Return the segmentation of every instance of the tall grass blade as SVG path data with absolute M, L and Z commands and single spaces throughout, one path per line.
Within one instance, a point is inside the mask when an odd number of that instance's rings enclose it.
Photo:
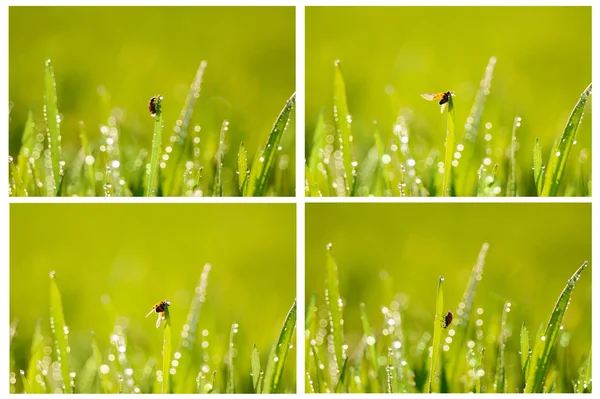
M 61 295 L 55 279 L 55 272 L 50 272 L 50 325 L 54 338 L 56 355 L 61 368 L 60 373 L 62 380 L 62 389 L 64 393 L 72 393 L 72 388 L 70 384 L 70 367 L 69 354 L 70 350 L 68 340 L 68 336 L 69 330 L 65 323 Z
M 259 156 L 254 159 L 245 195 L 250 196 L 262 196 L 265 191 L 269 177 L 275 164 L 276 155 L 279 148 L 279 144 L 286 128 L 289 122 L 290 117 L 295 104 L 296 94 L 294 93 L 287 101 L 285 105 L 274 124 L 272 131 L 271 131 L 266 144 Z
M 57 191 L 58 185 L 61 181 L 62 169 L 60 164 L 61 152 L 60 117 L 58 112 L 57 101 L 56 82 L 51 62 L 48 58 L 45 65 L 44 94 L 44 117 L 47 128 L 48 140 L 50 151 L 53 178 L 54 180 L 54 190 Z
M 85 164 L 86 175 L 88 180 L 88 184 L 90 195 L 96 195 L 95 168 L 94 170 L 95 160 L 91 153 L 88 139 L 87 134 L 85 130 L 85 126 L 82 120 L 79 125 L 80 127 L 80 139 L 85 158 L 84 164 Z
M 447 123 L 447 127 L 445 141 L 445 151 L 444 172 L 442 186 L 442 196 L 449 196 L 451 193 L 452 164 L 454 155 L 455 133 L 455 124 L 454 107 L 452 95 L 448 95 Z
M 149 168 L 147 172 L 148 173 L 148 177 L 145 196 L 155 196 L 157 192 L 158 176 L 160 167 L 159 162 L 162 144 L 163 119 L 162 104 L 163 97 L 160 95 L 156 98 L 155 107 L 156 112 L 154 115 L 154 130 L 152 144 L 152 149 Z
M 231 328 L 230 335 L 228 351 L 228 362 L 227 360 L 228 368 L 228 373 L 227 380 L 226 393 L 230 394 L 234 394 L 236 392 L 235 371 L 235 367 L 234 360 L 236 352 L 235 345 L 235 337 L 238 331 L 238 327 L 239 327 L 237 323 L 233 323 Z
M 505 357 L 506 341 L 509 334 L 507 330 L 507 318 L 511 306 L 510 302 L 506 302 L 504 307 L 498 340 L 498 354 L 494 387 L 495 387 L 495 393 L 506 393 L 508 389 L 507 379 L 506 374 Z
M 541 197 L 544 184 L 544 167 L 543 163 L 541 146 L 538 138 L 536 138 L 533 153 L 533 164 L 534 178 L 537 194 L 537 195 Z
M 39 381 L 43 381 L 42 376 L 41 364 L 44 357 L 45 356 L 44 351 L 45 342 L 42 329 L 42 323 L 41 319 L 38 319 L 35 326 L 31 344 L 30 357 L 26 375 L 30 385 L 28 393 L 44 393 L 45 389 L 38 381 L 37 375 L 41 376 Z
M 338 375 L 342 364 L 344 356 L 342 347 L 344 339 L 343 330 L 343 316 L 342 312 L 343 302 L 340 293 L 338 273 L 337 265 L 332 252 L 332 244 L 327 244 L 327 263 L 326 300 L 329 310 L 330 320 L 331 326 L 330 326 L 333 337 L 333 343 L 337 369 L 335 374 Z
M 313 144 L 311 150 L 308 166 L 310 170 L 314 174 L 316 174 L 318 170 L 318 164 L 322 162 L 323 154 L 322 155 L 323 149 L 326 143 L 326 138 L 325 111 L 324 109 L 321 109 L 318 116 L 313 136 Z
M 367 349 L 372 368 L 377 373 L 379 369 L 378 362 L 378 358 L 376 346 L 376 340 L 375 335 L 371 326 L 366 309 L 365 304 L 361 302 L 361 318 L 363 329 L 366 339 Z
M 531 356 L 529 340 L 529 332 L 524 322 L 522 325 L 520 336 L 520 351 L 521 365 L 523 373 L 523 378 L 526 379 L 528 372 L 527 372 Z
M 437 364 L 440 354 L 440 348 L 442 329 L 442 318 L 444 317 L 443 302 L 443 284 L 444 278 L 440 276 L 438 282 L 436 301 L 436 308 L 434 324 L 434 329 L 432 347 L 431 364 L 428 381 L 428 387 L 427 392 L 432 393 L 438 384 L 435 384 L 435 377 L 437 374 Z
M 339 147 L 342 153 L 342 160 L 346 185 L 346 194 L 349 195 L 353 190 L 354 183 L 353 166 L 353 158 L 351 144 L 353 140 L 351 130 L 351 117 L 348 109 L 345 84 L 340 67 L 340 60 L 335 60 L 334 65 L 333 96 L 333 112 L 339 143 Z
M 260 393 L 259 388 L 259 380 L 263 372 L 260 363 L 260 359 L 259 352 L 255 344 L 254 344 L 251 358 L 252 372 L 253 388 L 255 393 Z
M 542 196 L 557 196 L 562 179 L 573 143 L 575 139 L 576 133 L 583 117 L 584 109 L 589 96 L 592 90 L 592 84 L 590 84 L 581 95 L 571 114 L 561 137 L 555 143 L 550 154 L 546 171 L 544 186 L 542 192 Z
M 312 324 L 316 319 L 316 296 L 313 292 L 310 297 L 309 301 L 306 307 L 305 328 L 305 330 L 309 330 Z
M 162 379 L 162 388 L 161 392 L 164 394 L 168 394 L 171 393 L 171 369 L 172 347 L 172 339 L 171 341 L 172 329 L 170 315 L 168 306 L 166 306 L 164 314 L 165 318 L 163 345 L 163 350 Z
M 509 176 L 507 186 L 507 191 L 506 195 L 512 197 L 517 196 L 517 182 L 516 163 L 516 159 L 515 155 L 517 143 L 516 134 L 517 130 L 521 125 L 521 117 L 517 116 L 514 121 L 513 126 L 511 137 L 509 164 L 510 162 Z
M 278 393 L 280 383 L 290 346 L 291 346 L 296 324 L 296 300 L 293 304 L 289 311 L 282 327 L 278 341 L 276 345 L 273 349 L 272 353 L 267 362 L 263 388 L 263 393 Z
M 249 170 L 247 164 L 247 153 L 243 144 L 241 141 L 238 152 L 238 187 L 241 194 L 243 194 L 248 181 L 249 174 Z
M 587 261 L 582 264 L 568 281 L 566 286 L 560 295 L 556 303 L 548 323 L 541 337 L 534 344 L 534 348 L 525 389 L 525 393 L 538 393 L 542 392 L 544 382 L 548 369 L 553 349 L 556 343 L 564 315 L 565 315 L 574 287 L 582 272 L 587 267 Z
M 225 135 L 228 129 L 229 122 L 225 120 L 222 124 L 220 132 L 218 149 L 216 156 L 216 161 L 215 176 L 213 186 L 213 196 L 219 197 L 223 197 L 222 173 L 223 165 L 223 159 L 225 151 Z
M 25 187 L 28 188 L 28 180 L 29 176 L 28 171 L 28 166 L 29 160 L 32 155 L 35 142 L 35 124 L 33 118 L 33 112 L 29 109 L 27 118 L 21 139 L 21 148 L 20 148 L 17 160 L 17 168 Z

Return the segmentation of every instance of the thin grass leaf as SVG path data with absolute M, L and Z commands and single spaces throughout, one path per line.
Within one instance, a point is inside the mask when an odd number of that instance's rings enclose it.
M 333 337 L 333 345 L 335 349 L 334 353 L 337 367 L 337 376 L 343 362 L 344 357 L 342 348 L 344 339 L 343 328 L 342 300 L 340 293 L 337 265 L 332 252 L 332 244 L 327 244 L 327 263 L 326 300 L 329 310 L 331 326 L 331 330 Z
M 574 287 L 582 272 L 587 265 L 587 261 L 582 264 L 568 281 L 566 286 L 560 295 L 555 305 L 548 323 L 540 339 L 535 342 L 535 348 L 532 357 L 529 372 L 525 389 L 525 393 L 538 393 L 542 392 L 553 349 L 556 343 L 564 315 L 565 315 Z
M 482 388 L 483 381 L 483 377 L 479 375 L 479 372 L 476 379 L 475 392 L 476 393 L 482 393 L 483 391 L 483 386 Z M 480 356 L 477 369 L 483 371 L 484 371 L 484 358 L 485 348 L 482 348 L 480 352 Z
M 243 142 L 240 142 L 238 153 L 238 186 L 240 193 L 243 193 L 247 184 L 249 175 L 249 170 L 247 164 L 247 153 L 244 147 Z
M 50 150 L 51 162 L 51 168 L 53 176 L 55 189 L 61 180 L 62 170 L 60 163 L 61 152 L 60 117 L 58 112 L 57 101 L 56 82 L 51 62 L 48 58 L 45 65 L 44 94 L 44 117 L 47 128 L 48 142 Z
M 588 186 L 587 188 L 588 183 L 585 177 L 584 165 L 587 163 L 588 157 L 588 153 L 587 149 L 581 149 L 579 159 L 578 180 L 577 195 L 583 197 L 588 196 Z
M 33 118 L 33 112 L 29 109 L 27 118 L 21 139 L 21 147 L 17 159 L 17 168 L 26 188 L 28 187 L 28 166 L 29 160 L 32 155 L 35 142 L 35 124 Z
M 29 389 L 25 392 L 30 393 L 44 393 L 45 389 L 38 381 L 37 377 L 38 375 L 42 376 L 40 366 L 45 355 L 44 352 L 45 340 L 43 335 L 41 319 L 38 319 L 35 326 L 31 344 L 30 355 L 26 375 L 29 382 Z
M 556 141 L 551 151 L 546 170 L 545 180 L 541 196 L 557 196 L 568 159 L 576 134 L 578 128 L 582 120 L 585 106 L 592 89 L 592 84 L 590 84 L 581 95 L 570 116 L 566 126 L 560 139 Z
M 171 375 L 170 371 L 171 367 L 172 349 L 172 339 L 171 341 L 172 329 L 170 315 L 169 310 L 169 306 L 165 306 L 164 316 L 165 318 L 164 330 L 163 347 L 162 382 L 162 386 L 161 393 L 166 394 L 171 393 Z
M 95 186 L 96 186 L 94 165 L 95 165 L 95 159 L 92 155 L 90 149 L 86 131 L 85 130 L 85 126 L 83 121 L 80 121 L 79 128 L 80 126 L 80 139 L 85 158 L 85 167 L 89 190 L 92 195 L 96 195 L 96 191 Z
M 508 389 L 508 386 L 506 373 L 505 358 L 506 341 L 509 333 L 507 330 L 507 318 L 511 306 L 510 302 L 506 302 L 504 307 L 498 340 L 498 353 L 494 387 L 495 389 L 495 393 L 506 393 Z
M 60 372 L 62 379 L 62 388 L 64 393 L 72 393 L 72 389 L 69 383 L 70 379 L 70 367 L 69 354 L 70 350 L 68 340 L 68 328 L 65 323 L 61 295 L 55 279 L 55 272 L 50 272 L 50 323 L 52 332 L 54 337 L 55 347 L 57 358 L 61 368 Z
M 305 330 L 309 330 L 312 324 L 316 319 L 317 314 L 316 313 L 316 295 L 314 292 L 310 297 L 309 301 L 306 307 L 305 328 Z
M 452 164 L 454 155 L 455 135 L 455 119 L 454 112 L 453 95 L 448 95 L 447 123 L 447 127 L 445 141 L 445 151 L 444 172 L 442 186 L 442 196 L 446 196 L 450 195 L 451 189 Z
M 156 196 L 157 192 L 158 177 L 160 165 L 159 166 L 159 161 L 162 145 L 163 120 L 162 103 L 163 97 L 161 95 L 156 96 L 155 104 L 154 125 L 154 130 L 152 144 L 152 149 L 150 163 L 148 173 L 148 177 L 145 196 Z
M 27 192 L 23 181 L 19 172 L 17 168 L 12 160 L 12 157 L 10 157 L 9 167 L 10 173 L 12 180 L 13 187 L 16 195 L 22 197 L 27 196 Z
M 215 176 L 213 186 L 213 196 L 219 197 L 223 197 L 222 175 L 223 163 L 223 159 L 225 152 L 225 135 L 228 128 L 229 122 L 226 120 L 224 120 L 221 127 L 219 139 L 219 143 L 216 155 L 216 159 Z
M 271 354 L 267 362 L 263 386 L 263 393 L 278 393 L 280 383 L 287 357 L 290 345 L 292 345 L 292 338 L 294 334 L 296 322 L 296 300 L 289 311 L 282 327 L 278 341 Z
M 517 116 L 514 121 L 513 126 L 511 137 L 510 150 L 509 163 L 510 165 L 508 181 L 507 185 L 506 196 L 515 197 L 517 196 L 517 184 L 516 163 L 516 159 L 515 155 L 517 143 L 516 134 L 517 130 L 521 125 L 521 117 Z
M 255 344 L 253 344 L 253 348 L 251 358 L 252 373 L 253 387 L 255 393 L 259 393 L 258 387 L 260 377 L 263 373 L 262 369 L 261 369 L 259 352 Z
M 346 195 L 350 195 L 353 190 L 354 183 L 353 162 L 353 158 L 351 144 L 353 140 L 351 130 L 351 117 L 348 109 L 345 84 L 340 67 L 340 60 L 335 60 L 334 65 L 333 94 L 333 111 L 340 149 L 342 154 L 342 160 L 346 185 Z
M 346 374 L 348 363 L 348 358 L 345 358 L 344 361 L 337 384 L 336 383 L 335 393 L 344 393 L 344 388 L 346 384 Z
M 427 392 L 432 393 L 437 384 L 434 385 L 434 380 L 437 373 L 437 361 L 439 357 L 441 341 L 442 327 L 442 318 L 444 317 L 443 302 L 443 284 L 444 278 L 440 276 L 438 282 L 436 301 L 436 310 L 434 324 L 434 329 L 432 346 L 431 365 L 429 375 Z
M 255 157 L 250 174 L 248 185 L 244 194 L 247 196 L 262 196 L 265 191 L 269 177 L 275 164 L 275 160 L 281 139 L 287 126 L 293 109 L 295 104 L 296 94 L 294 93 L 287 101 L 285 105 L 274 124 L 272 131 L 271 131 L 266 144 L 259 156 Z
M 576 381 L 574 381 L 574 389 L 575 393 L 592 393 L 592 363 L 591 365 L 592 357 L 591 350 L 589 354 L 578 371 L 578 377 Z
M 325 110 L 321 109 L 318 116 L 315 128 L 313 135 L 313 143 L 310 154 L 308 166 L 310 170 L 313 174 L 316 174 L 318 170 L 318 164 L 322 162 L 322 155 L 323 149 L 326 143 L 326 126 L 324 118 L 325 118 Z
M 379 164 L 380 180 L 382 184 L 383 188 L 383 196 L 393 196 L 392 189 L 390 178 L 393 174 L 393 171 L 391 161 L 391 157 L 388 153 L 387 155 L 386 152 L 385 146 L 381 138 L 381 134 L 377 123 L 374 124 L 375 131 L 374 136 L 375 144 L 377 149 Z
M 544 182 L 544 169 L 541 146 L 538 138 L 536 138 L 534 146 L 533 155 L 533 163 L 534 179 L 536 187 L 537 195 L 541 197 L 542 193 Z
M 235 366 L 234 362 L 235 354 L 235 337 L 238 331 L 238 327 L 239 327 L 237 323 L 233 323 L 231 328 L 230 335 L 228 351 L 228 362 L 227 360 L 228 369 L 226 393 L 230 394 L 234 394 L 236 392 L 235 371 Z
M 365 303 L 361 303 L 361 319 L 364 333 L 366 338 L 367 350 L 369 357 L 370 362 L 372 367 L 375 372 L 378 372 L 379 368 L 378 362 L 378 358 L 376 346 L 376 339 L 371 326 L 366 309 Z

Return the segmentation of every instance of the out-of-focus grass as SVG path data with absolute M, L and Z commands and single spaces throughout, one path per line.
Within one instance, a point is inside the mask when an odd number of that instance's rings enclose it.
M 150 182 L 145 173 L 152 155 L 153 119 L 149 116 L 148 100 L 159 93 L 163 95 L 163 134 L 156 188 L 149 189 L 156 195 L 213 195 L 220 129 L 224 119 L 230 123 L 223 147 L 222 188 L 225 196 L 240 195 L 236 177 L 237 157 L 235 151 L 243 139 L 252 161 L 263 151 L 278 115 L 294 91 L 294 8 L 288 7 L 11 7 L 9 11 L 9 97 L 11 104 L 9 131 L 9 153 L 12 158 L 23 155 L 11 177 L 13 195 L 143 195 Z M 262 190 L 263 195 L 294 195 L 294 116 L 292 111 L 286 134 L 278 136 L 277 150 L 270 165 L 273 172 Z M 43 63 L 51 58 L 53 70 L 47 67 L 44 80 Z M 93 183 L 89 183 L 90 162 L 95 166 Z M 87 128 L 80 144 L 81 121 Z M 41 170 L 30 170 L 30 159 Z M 113 28 L 106 30 L 107 20 Z M 45 167 L 51 159 L 52 168 Z
M 280 204 L 260 205 L 217 205 L 35 204 L 11 205 L 11 291 L 10 316 L 14 330 L 11 341 L 11 369 L 14 379 L 11 390 L 33 392 L 72 389 L 76 392 L 144 392 L 225 392 L 233 374 L 235 393 L 254 392 L 251 370 L 253 345 L 260 350 L 262 363 L 271 370 L 268 392 L 293 392 L 295 388 L 295 353 L 293 337 L 295 329 L 294 279 L 295 251 L 294 206 Z M 170 331 L 155 327 L 155 319 L 144 317 L 155 303 L 169 298 Z M 235 347 L 230 349 L 230 333 L 235 323 Z M 50 367 L 47 378 L 37 376 L 45 366 Z M 55 279 L 48 280 L 49 270 L 56 270 Z M 25 381 L 19 380 L 20 370 L 24 370 Z M 240 233 L 232 237 L 231 230 L 236 228 Z M 210 259 L 212 266 L 204 266 Z M 50 318 L 54 321 L 52 332 Z
M 308 195 L 430 195 L 486 196 L 509 195 L 589 195 L 591 183 L 590 173 L 591 122 L 588 114 L 579 125 L 568 120 L 578 98 L 591 81 L 591 7 L 308 7 L 306 13 L 307 28 L 306 51 L 306 152 L 309 180 L 306 189 Z M 533 150 L 537 138 L 543 159 L 562 157 L 561 166 L 566 165 L 561 185 L 538 192 L 535 184 L 540 180 L 531 172 L 534 162 Z M 452 90 L 455 115 L 442 116 L 418 94 Z M 569 138 L 561 146 L 569 149 L 575 144 L 567 164 L 568 152 L 555 150 L 552 144 L 562 135 Z M 445 147 L 445 131 L 451 129 L 450 118 L 455 123 L 455 145 Z M 379 154 L 373 136 L 377 130 L 384 145 L 383 154 Z M 340 87 L 344 87 L 344 115 L 339 115 Z M 579 127 L 576 138 L 566 134 L 571 127 Z M 511 135 L 517 117 L 519 122 L 515 141 Z M 342 81 L 339 61 L 331 68 L 333 60 L 342 60 L 344 76 Z M 505 32 L 507 23 L 513 28 Z
M 508 392 L 539 391 L 569 392 L 592 389 L 587 374 L 591 340 L 591 268 L 577 270 L 591 255 L 591 204 L 395 204 L 307 204 L 306 298 L 317 297 L 312 308 L 307 310 L 311 324 L 307 328 L 307 391 L 378 392 L 427 392 L 432 368 L 430 352 L 434 337 L 433 317 L 441 324 L 439 313 L 453 312 L 455 321 L 446 329 L 441 328 L 441 349 L 431 387 L 432 392 Z M 331 251 L 324 251 L 330 241 L 334 243 L 339 287 L 343 330 L 338 334 L 332 325 L 331 302 L 326 300 L 331 284 L 327 265 L 332 264 Z M 340 390 L 333 345 L 340 334 L 349 377 Z M 529 366 L 524 365 L 522 349 L 540 358 L 537 376 L 543 376 L 541 385 L 526 387 L 528 376 L 536 375 L 529 359 Z M 436 284 L 439 275 L 443 275 L 443 307 L 437 303 Z M 550 350 L 534 349 L 541 342 L 548 342 Z M 523 322 L 531 333 L 521 340 Z M 571 303 L 565 312 L 566 297 Z

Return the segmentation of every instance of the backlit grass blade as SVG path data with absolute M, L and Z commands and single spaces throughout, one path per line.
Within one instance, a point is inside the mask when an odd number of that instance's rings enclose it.
M 529 332 L 524 322 L 522 325 L 520 336 L 520 353 L 521 365 L 523 373 L 524 380 L 527 376 L 527 372 L 531 356 L 529 342 Z
M 521 125 L 521 117 L 517 116 L 513 123 L 513 127 L 511 137 L 511 141 L 509 151 L 510 151 L 509 164 L 509 175 L 508 179 L 506 196 L 514 197 L 517 196 L 517 184 L 516 163 L 516 159 L 515 155 L 517 143 L 516 134 L 517 130 Z
M 448 95 L 447 123 L 447 127 L 445 141 L 445 151 L 444 172 L 442 186 L 442 196 L 449 196 L 451 193 L 451 188 L 452 164 L 454 155 L 455 133 L 455 124 L 454 107 L 452 95 Z
M 21 146 L 17 160 L 17 167 L 26 187 L 27 187 L 28 175 L 28 169 L 29 158 L 32 156 L 33 148 L 35 144 L 35 123 L 33 119 L 33 112 L 29 110 L 27 119 L 21 139 Z
M 361 302 L 361 318 L 363 329 L 366 339 L 367 349 L 370 361 L 374 371 L 377 373 L 379 369 L 378 362 L 378 358 L 376 346 L 376 339 L 371 326 L 366 309 L 365 304 Z
M 159 162 L 162 144 L 163 121 L 162 102 L 163 98 L 160 94 L 155 101 L 155 108 L 156 112 L 154 115 L 154 130 L 152 144 L 152 149 L 149 169 L 147 170 L 148 176 L 145 196 L 156 196 L 159 170 L 160 167 Z
M 48 141 L 50 152 L 53 177 L 56 192 L 61 181 L 62 169 L 60 164 L 61 152 L 60 117 L 58 112 L 57 101 L 56 83 L 51 61 L 48 59 L 45 66 L 44 93 L 44 117 L 47 129 Z
M 542 196 L 557 196 L 562 179 L 573 143 L 575 139 L 577 130 L 583 117 L 585 105 L 592 90 L 592 84 L 590 84 L 581 95 L 570 116 L 566 126 L 560 139 L 556 141 L 551 151 L 546 170 L 545 180 L 542 192 Z
M 342 155 L 343 166 L 346 183 L 346 194 L 348 195 L 352 192 L 354 183 L 353 168 L 353 158 L 351 144 L 353 140 L 351 130 L 351 117 L 348 109 L 345 84 L 340 67 L 340 60 L 335 60 L 334 65 L 333 96 L 333 111 L 339 145 Z
M 437 373 L 437 362 L 439 358 L 442 329 L 442 320 L 444 316 L 443 303 L 443 284 L 444 278 L 440 276 L 438 282 L 436 301 L 436 308 L 434 324 L 434 329 L 432 347 L 432 353 L 431 358 L 427 392 L 432 393 L 438 384 L 434 384 L 435 376 Z
M 380 180 L 382 184 L 383 188 L 383 196 L 392 196 L 392 188 L 390 178 L 393 174 L 392 166 L 391 161 L 391 157 L 386 151 L 377 122 L 374 125 L 375 130 L 374 137 L 375 143 L 377 150 L 379 165 L 379 170 Z
M 533 164 L 534 178 L 537 194 L 537 195 L 541 197 L 544 183 L 544 167 L 543 163 L 541 146 L 538 138 L 536 138 L 533 153 Z
M 332 244 L 327 244 L 327 261 L 326 300 L 329 309 L 331 328 L 333 339 L 334 352 L 337 366 L 337 374 L 342 366 L 344 356 L 342 348 L 344 339 L 343 328 L 343 317 L 342 310 L 343 304 L 340 293 L 338 273 L 337 265 L 332 252 Z
M 260 359 L 259 352 L 255 344 L 254 343 L 251 358 L 251 362 L 252 376 L 254 392 L 259 394 L 259 387 L 258 383 L 260 378 L 263 373 L 260 363 Z
M 217 151 L 216 158 L 215 176 L 213 186 L 213 196 L 219 197 L 223 197 L 222 173 L 223 165 L 223 159 L 225 151 L 225 135 L 228 129 L 229 122 L 225 120 L 222 124 L 219 139 L 219 143 Z
M 239 327 L 237 323 L 233 323 L 231 329 L 230 334 L 229 345 L 227 354 L 228 358 L 227 364 L 228 366 L 228 373 L 227 380 L 226 393 L 230 394 L 234 394 L 236 392 L 235 369 L 234 358 L 235 360 L 235 337 L 238 331 L 238 327 Z
M 577 191 L 577 195 L 583 197 L 588 196 L 588 182 L 585 176 L 584 166 L 587 162 L 588 158 L 588 150 L 583 148 L 580 152 L 579 160 L 578 177 Z
M 249 174 L 247 163 L 247 153 L 244 147 L 243 142 L 241 142 L 239 147 L 238 154 L 238 185 L 239 191 L 243 194 L 245 190 L 245 186 L 247 185 Z
M 289 311 L 282 327 L 278 341 L 271 354 L 267 362 L 263 388 L 263 393 L 278 393 L 280 383 L 290 346 L 291 346 L 296 324 L 296 300 Z
M 506 302 L 504 307 L 498 340 L 498 354 L 494 387 L 495 385 L 495 393 L 506 393 L 508 388 L 507 378 L 506 373 L 505 356 L 506 342 L 509 331 L 507 331 L 507 318 L 510 311 L 511 302 Z
M 162 388 L 161 392 L 164 394 L 168 394 L 171 393 L 170 382 L 171 384 L 171 375 L 170 371 L 171 369 L 172 347 L 172 339 L 171 341 L 172 329 L 170 315 L 169 310 L 169 306 L 165 306 L 164 316 L 165 316 L 164 332 L 163 345 L 163 349 L 162 356 L 163 354 L 162 375 Z
M 312 173 L 316 174 L 318 170 L 317 168 L 319 163 L 322 161 L 322 152 L 325 145 L 326 136 L 325 113 L 324 109 L 321 109 L 318 116 L 313 136 L 313 142 L 310 155 L 308 162 L 308 166 Z
M 12 176 L 11 188 L 14 189 L 14 195 L 22 197 L 23 196 L 27 196 L 27 192 L 23 181 L 19 172 L 13 161 L 12 162 L 12 157 L 10 157 L 11 161 L 9 163 L 9 167 L 11 178 Z
M 344 391 L 348 362 L 348 358 L 345 358 L 344 361 L 337 384 L 336 383 L 335 393 L 343 393 Z
M 85 157 L 84 163 L 88 182 L 89 191 L 92 196 L 96 194 L 95 185 L 95 169 L 94 171 L 95 160 L 90 151 L 88 139 L 87 135 L 83 121 L 81 121 L 79 125 L 80 127 L 80 139 L 82 147 Z
M 288 124 L 293 109 L 295 105 L 296 94 L 294 93 L 287 101 L 284 107 L 275 122 L 266 144 L 259 156 L 254 159 L 245 195 L 250 196 L 262 196 L 265 192 L 269 177 L 275 164 L 275 160 L 281 139 Z
M 525 393 L 538 393 L 542 392 L 545 377 L 547 373 L 553 349 L 556 343 L 561 326 L 563 318 L 565 314 L 576 282 L 587 265 L 587 261 L 582 264 L 568 281 L 566 286 L 560 295 L 556 303 L 548 323 L 540 339 L 534 343 L 534 349 L 530 365 L 525 389 Z
M 69 383 L 70 379 L 70 364 L 69 357 L 70 350 L 68 340 L 68 336 L 69 330 L 65 323 L 61 295 L 55 279 L 55 272 L 50 272 L 50 324 L 54 339 L 55 347 L 55 352 L 57 356 L 57 360 L 60 365 L 60 373 L 62 380 L 62 389 L 64 393 L 72 393 L 72 388 Z
M 309 301 L 306 307 L 305 328 L 305 330 L 309 330 L 313 322 L 315 321 L 316 317 L 316 296 L 313 292 L 310 297 Z
M 574 387 L 575 393 L 592 393 L 592 380 L 592 364 L 591 366 L 592 357 L 591 350 L 589 354 L 578 371 L 578 376 L 576 381 L 574 381 Z
M 45 342 L 42 329 L 42 321 L 38 319 L 35 326 L 31 344 L 30 355 L 26 375 L 30 386 L 27 393 L 44 393 L 45 389 L 38 381 L 38 375 L 42 378 L 41 370 L 38 368 L 45 356 L 44 351 Z

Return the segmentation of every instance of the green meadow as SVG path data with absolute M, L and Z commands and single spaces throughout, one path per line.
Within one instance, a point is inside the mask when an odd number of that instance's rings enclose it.
M 305 339 L 306 391 L 338 393 L 409 393 L 432 392 L 473 393 L 591 392 L 592 297 L 591 228 L 591 204 L 380 204 L 308 204 L 306 214 L 306 308 Z
M 295 128 L 295 16 L 293 7 L 9 7 L 9 195 L 17 196 L 294 196 Z M 158 94 L 162 97 L 154 113 L 148 103 Z
M 295 393 L 296 369 L 295 334 L 295 207 L 288 204 L 206 205 L 178 204 L 12 204 L 10 214 L 10 391 L 18 393 Z M 156 312 L 146 316 L 158 301 L 171 301 L 158 328 Z
M 306 196 L 589 196 L 591 192 L 591 7 L 307 7 L 306 12 Z M 450 100 L 442 109 L 437 101 L 426 101 L 421 94 L 452 92 Z

